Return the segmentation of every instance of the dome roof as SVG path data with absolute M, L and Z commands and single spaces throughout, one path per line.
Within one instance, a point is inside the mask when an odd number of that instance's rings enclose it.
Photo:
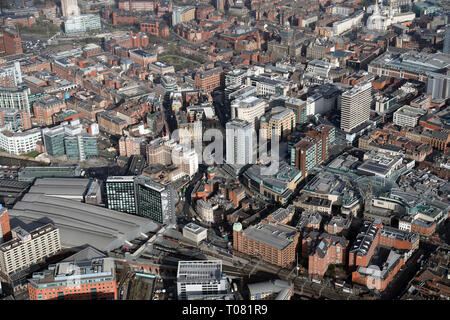
M 238 232 L 242 230 L 242 224 L 239 222 L 235 223 L 233 225 L 233 231 L 237 231 Z

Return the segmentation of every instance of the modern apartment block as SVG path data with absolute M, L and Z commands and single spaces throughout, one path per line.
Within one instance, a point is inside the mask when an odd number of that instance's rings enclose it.
M 299 238 L 299 234 L 296 228 L 284 225 L 260 222 L 256 225 L 251 226 L 244 230 L 239 222 L 233 225 L 233 248 L 242 253 L 253 256 L 266 262 L 282 267 L 288 267 L 295 263 L 296 256 L 295 254 Z
M 174 165 L 179 167 L 183 173 L 191 177 L 198 171 L 199 164 L 198 160 L 198 156 L 194 149 L 188 149 L 181 145 L 177 145 L 177 146 L 174 150 L 173 161 Z
M 149 165 L 155 164 L 168 165 L 172 164 L 180 168 L 182 173 L 191 177 L 198 171 L 199 163 L 198 155 L 194 149 L 189 149 L 179 144 L 172 139 L 166 137 L 161 138 L 161 137 L 151 141 L 147 146 L 147 161 Z
M 141 216 L 146 217 L 162 224 L 173 223 L 175 217 L 174 213 L 175 207 L 175 192 L 171 186 L 166 186 L 153 181 L 149 178 L 142 175 L 137 177 L 129 176 L 111 176 L 106 181 L 107 207 L 110 209 Z
M 9 66 L 2 66 L 2 68 L 0 71 L 0 87 L 14 87 L 22 83 L 22 76 L 20 64 L 17 60 L 13 65 Z
M 304 137 L 291 148 L 291 165 L 295 165 L 302 173 L 303 177 L 306 177 L 311 170 L 328 158 L 329 150 L 334 143 L 335 139 L 335 127 L 324 125 L 320 125 L 309 130 Z
M 32 125 L 31 120 L 31 116 L 30 114 L 17 109 L 0 108 L 0 126 L 9 126 L 10 129 L 14 131 L 31 129 Z
M 108 257 L 91 247 L 87 247 L 81 251 L 57 264 L 49 265 L 48 269 L 41 272 L 37 272 L 33 273 L 32 278 L 28 280 L 28 292 L 30 300 L 114 300 L 118 298 L 115 265 L 114 260 Z
M 418 124 L 419 118 L 426 114 L 426 111 L 420 108 L 412 107 L 407 105 L 400 108 L 396 111 L 394 112 L 393 119 L 393 123 L 397 125 L 402 127 L 406 126 L 410 127 L 414 127 Z
M 267 139 L 272 139 L 272 136 L 275 135 L 282 139 L 286 138 L 295 128 L 296 124 L 296 119 L 294 111 L 290 109 L 283 107 L 275 107 L 269 112 L 260 118 L 260 128 L 261 136 Z
M 222 272 L 222 260 L 201 260 L 199 261 L 178 261 L 177 278 L 177 294 L 179 300 L 206 299 L 210 296 L 214 296 L 228 293 L 228 283 L 226 277 Z
M 372 86 L 370 82 L 364 83 L 359 83 L 352 88 L 342 93 L 340 97 L 341 111 L 341 129 L 346 132 L 350 132 L 365 122 L 369 120 L 371 104 L 372 102 Z
M 235 119 L 226 123 L 226 163 L 231 164 L 243 165 L 255 163 L 256 136 L 254 128 L 249 122 L 243 120 Z
M 15 87 L 0 87 L 0 108 L 18 109 L 19 110 L 29 114 L 31 113 L 31 109 L 30 104 L 29 97 L 31 94 L 30 88 L 23 84 Z
M 98 144 L 97 137 L 96 137 L 84 132 L 75 136 L 66 136 L 64 139 L 65 149 L 65 153 L 69 159 L 74 159 L 82 161 L 94 156 L 98 155 Z
M 169 165 L 172 161 L 172 150 L 175 146 L 166 138 L 162 138 L 160 137 L 149 142 L 147 146 L 147 162 L 150 164 L 156 164 Z
M 120 138 L 119 143 L 119 150 L 120 156 L 123 156 L 130 157 L 134 155 L 141 155 L 145 154 L 145 140 L 143 139 L 127 136 L 128 137 L 124 137 Z
M 230 87 L 236 85 L 242 85 L 246 76 L 247 76 L 247 71 L 242 69 L 233 69 L 225 73 L 225 85 L 226 87 Z
M 172 26 L 174 26 L 180 23 L 186 22 L 195 19 L 195 15 L 196 7 L 194 6 L 185 6 L 181 7 L 175 6 L 173 7 L 172 16 Z
M 291 97 L 287 98 L 284 103 L 285 107 L 293 110 L 296 117 L 296 123 L 299 124 L 306 123 L 308 119 L 307 117 L 308 115 L 307 105 L 308 107 L 307 101 Z
M 19 226 L 11 229 L 12 239 L 0 245 L 0 266 L 2 273 L 11 274 L 17 271 L 22 270 L 36 263 L 45 258 L 52 256 L 61 250 L 61 244 L 60 240 L 59 229 L 51 224 L 47 224 L 47 225 L 40 227 L 29 232 Z

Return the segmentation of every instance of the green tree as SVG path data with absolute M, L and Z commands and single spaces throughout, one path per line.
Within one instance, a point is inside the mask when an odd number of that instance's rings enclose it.
M 325 275 L 329 277 L 335 277 L 336 273 L 336 268 L 334 264 L 330 264 L 328 267 L 327 271 L 326 271 Z

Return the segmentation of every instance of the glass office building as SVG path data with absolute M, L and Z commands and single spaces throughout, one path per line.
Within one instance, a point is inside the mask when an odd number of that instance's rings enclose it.
M 153 181 L 149 178 L 141 175 L 136 177 L 126 176 L 117 176 L 109 177 L 106 182 L 106 191 L 108 207 L 110 209 L 146 217 L 156 222 L 163 224 L 171 224 L 175 223 L 175 203 L 176 193 L 172 186 L 167 186 Z
M 65 154 L 65 145 L 64 141 L 65 133 L 64 131 L 48 131 L 44 129 L 42 132 L 43 134 L 43 139 L 46 151 L 49 155 L 56 157 L 60 156 Z
M 175 193 L 172 187 L 163 185 L 143 176 L 136 177 L 137 200 L 138 212 L 140 216 L 147 217 L 159 223 L 169 223 L 173 222 L 174 214 L 174 203 Z
M 83 161 L 92 156 L 98 155 L 98 149 L 97 138 L 88 134 L 83 134 L 75 136 L 67 136 L 64 138 L 65 152 L 69 159 L 71 159 Z
M 106 183 L 107 207 L 110 209 L 131 214 L 137 214 L 137 209 L 136 205 L 135 194 L 134 177 L 130 176 L 112 176 L 107 179 Z
M 47 154 L 56 157 L 63 155 L 67 155 L 68 158 L 72 160 L 78 160 L 83 161 L 93 156 L 98 156 L 98 142 L 96 137 L 82 131 L 82 126 L 77 119 L 76 121 L 71 121 L 70 124 L 66 123 L 66 122 L 56 127 L 42 129 L 42 134 L 45 147 Z

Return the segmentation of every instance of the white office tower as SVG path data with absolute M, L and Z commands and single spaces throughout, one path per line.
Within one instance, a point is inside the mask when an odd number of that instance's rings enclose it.
M 61 0 L 61 4 L 62 12 L 63 16 L 66 17 L 76 16 L 80 14 L 80 11 L 78 5 L 77 0 Z
M 244 120 L 250 122 L 256 129 L 256 120 L 263 116 L 265 112 L 266 107 L 268 107 L 267 101 L 258 98 L 253 96 L 249 96 L 242 99 L 236 99 L 232 102 L 231 107 L 231 119 L 237 119 Z
M 251 123 L 247 121 L 235 119 L 226 123 L 226 162 L 229 164 L 243 165 L 255 163 L 256 157 L 256 133 Z
M 180 167 L 185 174 L 191 177 L 197 173 L 199 165 L 198 156 L 194 149 L 189 149 L 181 145 L 177 145 L 172 152 L 172 158 L 175 165 Z
M 355 128 L 369 120 L 370 115 L 370 111 L 372 99 L 372 87 L 371 82 L 365 82 L 355 85 L 353 88 L 346 91 L 340 96 L 341 112 L 341 129 L 346 132 L 351 132 Z
M 430 72 L 427 77 L 427 94 L 431 95 L 431 99 L 442 99 L 444 100 L 450 98 L 450 74 L 446 74 L 432 73 Z M 450 33 L 449 36 L 450 39 Z
M 227 294 L 228 288 L 226 277 L 222 273 L 222 260 L 201 260 L 197 261 L 178 261 L 177 280 L 177 292 L 179 300 L 190 300 L 207 299 L 210 297 L 223 294 Z
M 447 26 L 445 34 L 443 49 L 443 53 L 450 54 L 450 26 Z

